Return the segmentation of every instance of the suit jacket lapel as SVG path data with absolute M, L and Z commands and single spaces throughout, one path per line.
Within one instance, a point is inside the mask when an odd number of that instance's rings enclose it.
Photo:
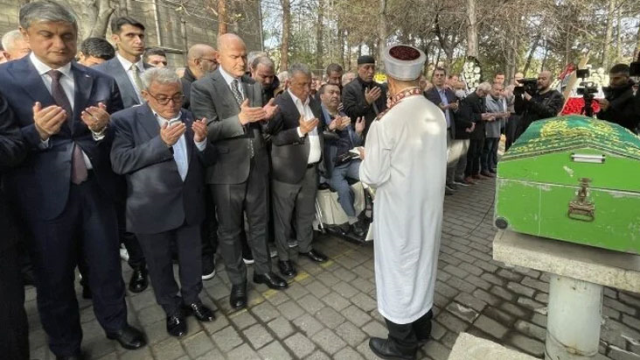
M 194 139 L 194 133 L 192 127 L 193 119 L 191 119 L 187 112 L 183 110 L 181 118 L 184 123 L 185 123 L 186 127 L 185 135 L 186 151 L 188 157 L 187 162 L 189 165 L 189 170 L 191 167 L 191 161 L 193 160 L 193 156 L 194 151 L 198 151 L 195 146 Z
M 228 104 L 238 104 L 229 86 L 222 75 L 219 70 L 215 71 L 212 77 L 213 81 L 213 85 L 217 88 L 217 94 L 223 94 L 226 98 L 225 102 Z M 239 105 L 235 106 L 239 113 L 240 108 Z
M 72 63 L 72 71 L 74 75 L 75 88 L 74 103 L 74 124 L 72 131 L 76 131 L 75 123 L 75 119 L 81 119 L 81 113 L 88 105 L 89 98 L 92 92 L 93 77 L 91 76 L 74 63 Z
M 241 78 L 241 82 L 245 96 L 245 99 L 249 99 L 249 106 L 256 106 L 256 104 L 254 104 L 253 91 L 252 91 L 253 86 L 251 86 L 245 81 L 243 80 L 246 80 L 244 76 Z
M 146 104 L 139 107 L 137 111 L 140 118 L 140 122 L 150 138 L 154 138 L 159 134 L 160 130 L 160 126 L 156 117 L 151 109 L 148 104 Z
M 115 78 L 123 98 L 132 98 L 135 104 L 141 104 L 135 90 L 128 76 L 127 72 L 124 68 L 120 62 L 117 57 L 116 57 L 109 61 L 109 65 L 111 68 L 111 75 Z

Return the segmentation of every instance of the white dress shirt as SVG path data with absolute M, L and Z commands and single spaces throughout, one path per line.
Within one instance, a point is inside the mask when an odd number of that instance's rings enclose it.
M 244 87 L 243 89 L 241 78 L 237 78 L 227 72 L 220 65 L 219 70 L 226 83 L 227 83 L 230 88 L 232 88 L 232 82 L 235 80 L 239 81 L 238 82 L 238 89 L 242 95 L 243 99 L 246 99 L 247 96 L 244 92 Z
M 133 63 L 123 57 L 118 53 L 115 55 L 122 65 L 127 74 L 128 77 L 138 97 L 140 104 L 144 103 L 144 99 L 142 98 L 141 91 L 143 89 L 139 89 L 134 79 L 134 75 L 131 67 Z M 141 81 L 142 75 L 145 70 L 144 65 L 142 58 L 134 64 L 139 68 L 139 76 Z
M 60 79 L 60 83 L 70 103 L 72 110 L 74 110 L 75 90 L 74 74 L 71 70 L 71 63 L 68 63 L 64 66 L 57 69 L 53 69 L 38 59 L 32 51 L 29 58 L 41 77 L 47 90 L 51 93 L 52 83 L 52 79 L 48 73 L 51 70 L 56 70 L 62 73 Z M 87 169 L 90 170 L 93 168 L 88 156 L 82 151 L 85 164 Z M 92 132 L 94 140 L 99 141 L 104 138 L 104 134 Z M 40 148 L 45 149 L 49 148 L 49 139 L 41 141 Z M 73 114 L 67 114 L 67 122 L 74 121 Z M 63 124 L 62 126 L 67 126 L 67 124 Z
M 183 182 L 188 174 L 189 160 L 187 151 L 186 138 L 184 133 L 173 146 L 173 156 L 177 166 L 180 175 Z M 174 118 L 168 120 L 164 118 L 152 110 L 161 128 L 165 123 L 176 120 L 180 120 L 181 116 L 181 112 L 177 114 Z M 204 151 L 206 147 L 206 139 L 201 142 L 194 142 L 199 151 Z
M 308 164 L 311 164 L 319 162 L 321 157 L 321 150 L 318 132 L 317 127 L 307 134 L 309 140 L 310 150 L 308 160 Z M 293 100 L 301 116 L 304 116 L 305 120 L 309 121 L 315 118 L 315 116 L 309 106 L 310 100 L 308 96 L 304 103 L 288 89 L 289 94 Z M 302 137 L 304 136 L 301 131 L 299 126 L 297 130 L 299 136 Z

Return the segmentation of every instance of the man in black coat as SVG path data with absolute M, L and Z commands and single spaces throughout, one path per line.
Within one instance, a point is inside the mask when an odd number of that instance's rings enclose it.
M 526 92 L 523 95 L 515 97 L 514 105 L 516 113 L 522 116 L 515 137 L 516 141 L 522 133 L 524 133 L 529 126 L 534 121 L 554 117 L 558 115 L 564 106 L 564 97 L 558 90 L 551 89 L 552 75 L 550 71 L 542 71 L 539 75 L 537 81 L 537 90 L 533 95 Z
M 291 219 L 295 218 L 299 253 L 316 262 L 325 262 L 327 257 L 312 247 L 313 233 L 312 223 L 315 217 L 315 203 L 320 171 L 324 171 L 325 167 L 323 153 L 324 144 L 323 137 L 324 122 L 320 120 L 322 116 L 321 104 L 310 95 L 311 73 L 307 65 L 295 64 L 290 67 L 291 80 L 289 89 L 275 100 L 280 110 L 269 126 L 272 143 L 271 157 L 272 163 L 272 196 L 275 215 L 275 237 L 279 260 L 278 264 L 280 272 L 286 277 L 294 277 L 297 273 L 289 257 L 288 241 L 291 231 Z
M 375 68 L 375 59 L 371 56 L 366 55 L 358 57 L 358 77 L 344 87 L 342 97 L 343 108 L 345 113 L 352 119 L 356 119 L 360 117 L 365 117 L 365 129 L 363 135 L 366 141 L 366 135 L 371 124 L 378 114 L 386 110 L 387 106 L 387 93 L 385 85 L 374 82 Z
M 640 101 L 640 97 L 634 95 L 633 87 L 635 84 L 630 78 L 630 69 L 628 65 L 624 64 L 617 64 L 610 69 L 610 86 L 605 98 L 598 100 L 602 109 L 598 114 L 598 118 L 602 120 L 606 120 L 622 126 L 634 132 L 640 124 L 640 108 L 638 104 Z
M 18 240 L 5 197 L 2 191 L 2 174 L 12 166 L 16 165 L 23 160 L 26 154 L 26 147 L 23 141 L 12 111 L 7 105 L 3 98 L 0 94 L 0 230 L 3 234 L 0 238 L 0 295 L 0 336 L 0 354 L 8 359 L 25 360 L 29 359 L 28 329 L 27 318 L 23 305 L 24 301 L 24 288 L 20 271 L 19 258 L 17 246 Z
M 467 157 L 467 161 L 465 173 L 465 182 L 473 183 L 473 179 L 488 179 L 481 175 L 481 156 L 484 144 L 485 134 L 485 122 L 491 119 L 492 115 L 486 112 L 485 97 L 489 94 L 491 87 L 490 83 L 485 82 L 478 85 L 475 91 L 466 97 L 462 102 L 460 108 L 460 117 L 467 123 L 471 122 L 474 123 L 473 130 L 470 134 L 470 142 Z
M 218 68 L 218 63 L 216 58 L 217 54 L 216 50 L 212 46 L 204 44 L 195 44 L 189 48 L 187 56 L 187 66 L 183 76 L 181 79 L 183 87 L 183 94 L 184 98 L 182 107 L 190 110 L 191 84 L 208 74 L 212 73 Z

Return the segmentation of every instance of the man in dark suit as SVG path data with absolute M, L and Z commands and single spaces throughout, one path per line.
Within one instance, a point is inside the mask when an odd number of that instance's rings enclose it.
M 192 313 L 201 321 L 213 321 L 213 312 L 200 301 L 199 294 L 202 289 L 201 239 L 200 226 L 205 217 L 204 192 L 204 165 L 206 147 L 206 124 L 203 120 L 195 121 L 189 111 L 181 110 L 182 100 L 182 85 L 180 79 L 172 69 L 149 69 L 142 77 L 146 87 L 142 92 L 147 104 L 124 110 L 113 115 L 115 135 L 110 157 L 116 174 L 126 175 L 128 187 L 127 212 L 127 229 L 136 235 L 149 262 L 149 269 L 157 301 L 167 314 L 167 330 L 170 335 L 178 337 L 185 335 L 187 331 L 184 315 Z M 174 278 L 171 253 L 171 241 L 176 243 L 180 269 L 181 297 L 177 296 L 178 288 Z M 159 214 L 157 209 L 164 209 Z
M 77 21 L 70 12 L 54 1 L 26 3 L 20 10 L 20 29 L 31 44 L 32 54 L 0 68 L 0 91 L 14 113 L 24 140 L 31 150 L 25 162 L 7 176 L 7 187 L 31 233 L 30 251 L 35 270 L 40 319 L 48 336 L 50 349 L 60 359 L 79 359 L 82 334 L 78 305 L 73 285 L 74 271 L 80 255 L 88 263 L 96 317 L 110 339 L 117 339 L 124 348 L 136 349 L 146 345 L 144 334 L 127 324 L 127 311 L 118 250 L 116 214 L 113 202 L 116 178 L 109 161 L 109 152 L 113 134 L 107 126 L 110 119 L 109 112 L 122 109 L 122 104 L 117 86 L 112 78 L 73 62 L 77 46 Z
M 446 70 L 442 68 L 436 68 L 433 73 L 432 82 L 434 86 L 429 90 L 424 93 L 425 97 L 440 108 L 444 113 L 447 123 L 447 147 L 448 151 L 447 168 L 445 195 L 452 195 L 457 188 L 456 184 L 454 183 L 457 164 L 460 156 L 451 153 L 451 146 L 455 138 L 456 132 L 455 115 L 458 109 L 458 100 L 454 92 L 445 86 L 446 80 Z
M 285 289 L 288 283 L 272 272 L 266 236 L 266 227 L 268 219 L 268 202 L 267 198 L 269 163 L 261 123 L 271 118 L 277 109 L 273 103 L 263 104 L 262 90 L 259 84 L 245 75 L 246 65 L 246 47 L 241 38 L 233 34 L 226 34 L 218 37 L 218 62 L 220 66 L 215 72 L 193 83 L 191 89 L 191 107 L 195 117 L 207 119 L 209 145 L 216 151 L 216 161 L 207 171 L 206 181 L 211 187 L 219 225 L 218 230 L 219 246 L 232 287 L 230 301 L 232 307 L 236 309 L 247 306 L 246 267 L 243 262 L 240 236 L 243 230 L 243 217 L 245 212 L 249 228 L 248 239 L 255 261 L 253 282 L 266 284 L 272 289 Z
M 487 121 L 494 121 L 495 115 L 487 112 L 485 97 L 491 92 L 491 85 L 485 82 L 478 85 L 475 91 L 467 96 L 462 102 L 460 108 L 460 115 L 467 123 L 471 122 L 475 124 L 472 128 L 473 129 L 470 133 L 470 143 L 467 156 L 467 161 L 465 173 L 465 179 L 469 182 L 476 180 L 484 180 L 489 178 L 481 174 L 481 154 L 484 146 L 485 134 L 485 125 Z
M 342 99 L 344 111 L 351 119 L 356 119 L 360 117 L 365 117 L 365 129 L 362 137 L 366 139 L 366 135 L 371 124 L 378 114 L 387 109 L 387 92 L 385 86 L 374 81 L 375 69 L 375 59 L 371 56 L 366 55 L 358 57 L 358 77 L 345 86 L 342 93 Z
M 117 48 L 117 53 L 114 58 L 94 67 L 95 69 L 113 77 L 118 85 L 125 109 L 145 102 L 140 92 L 143 86 L 141 78 L 144 71 L 152 66 L 143 62 L 142 57 L 145 49 L 144 34 L 145 26 L 131 17 L 114 17 L 111 22 L 112 38 Z M 134 235 L 125 231 L 125 224 L 124 214 L 126 191 L 124 180 L 120 180 L 119 193 L 117 199 L 117 209 L 119 220 L 119 231 L 121 241 L 127 250 L 129 257 L 128 263 L 133 270 L 129 285 L 129 291 L 136 293 L 140 293 L 148 287 L 148 278 L 146 264 L 141 247 Z
M 289 258 L 288 240 L 291 232 L 291 219 L 295 215 L 298 252 L 316 262 L 326 262 L 326 256 L 312 248 L 313 232 L 312 224 L 315 214 L 315 202 L 318 184 L 319 169 L 325 171 L 322 154 L 324 146 L 323 138 L 324 122 L 319 120 L 322 116 L 321 104 L 314 99 L 310 92 L 312 77 L 307 65 L 295 64 L 288 69 L 291 75 L 290 88 L 275 100 L 280 111 L 269 125 L 272 144 L 271 156 L 272 164 L 272 197 L 274 205 L 276 247 L 278 251 L 280 272 L 287 277 L 293 277 L 298 273 Z
M 29 359 L 28 329 L 27 318 L 24 308 L 24 288 L 20 270 L 18 248 L 18 239 L 11 216 L 2 191 L 2 174 L 12 166 L 19 164 L 24 158 L 27 150 L 23 141 L 12 111 L 7 105 L 2 96 L 0 96 L 0 228 L 3 234 L 0 238 L 0 295 L 0 324 L 0 340 L 0 354 L 8 359 L 23 360 Z

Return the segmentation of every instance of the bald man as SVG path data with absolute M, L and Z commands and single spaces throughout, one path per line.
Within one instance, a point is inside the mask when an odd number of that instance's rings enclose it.
M 204 44 L 195 44 L 188 50 L 188 66 L 185 70 L 182 79 L 184 99 L 183 102 L 183 108 L 190 109 L 190 98 L 191 84 L 195 81 L 200 79 L 207 74 L 212 73 L 218 68 L 217 56 L 217 52 L 212 46 Z
M 532 122 L 538 120 L 558 116 L 564 105 L 564 97 L 560 92 L 550 88 L 553 81 L 553 76 L 551 72 L 545 70 L 538 75 L 537 84 L 537 91 L 532 94 L 525 92 L 523 95 L 515 97 L 514 106 L 517 114 L 521 114 L 522 116 L 515 138 L 516 140 L 523 133 L 524 133 Z
M 246 75 L 247 61 L 246 46 L 241 38 L 233 34 L 224 34 L 218 38 L 218 50 L 217 59 L 220 66 L 216 71 L 194 82 L 191 88 L 191 108 L 196 118 L 207 118 L 208 140 L 218 156 L 215 163 L 207 171 L 206 181 L 210 186 L 217 215 L 219 247 L 232 286 L 230 298 L 231 307 L 237 309 L 247 307 L 247 270 L 242 258 L 241 236 L 243 229 L 243 219 L 245 212 L 249 229 L 247 238 L 255 260 L 253 282 L 265 284 L 272 289 L 285 289 L 288 285 L 284 280 L 272 272 L 267 242 L 266 231 L 268 216 L 268 204 L 269 162 L 262 129 L 278 108 L 271 102 L 264 104 L 261 85 Z
M 1 40 L 4 51 L 4 56 L 7 62 L 21 59 L 30 53 L 30 48 L 28 44 L 19 30 L 13 30 L 3 35 Z

